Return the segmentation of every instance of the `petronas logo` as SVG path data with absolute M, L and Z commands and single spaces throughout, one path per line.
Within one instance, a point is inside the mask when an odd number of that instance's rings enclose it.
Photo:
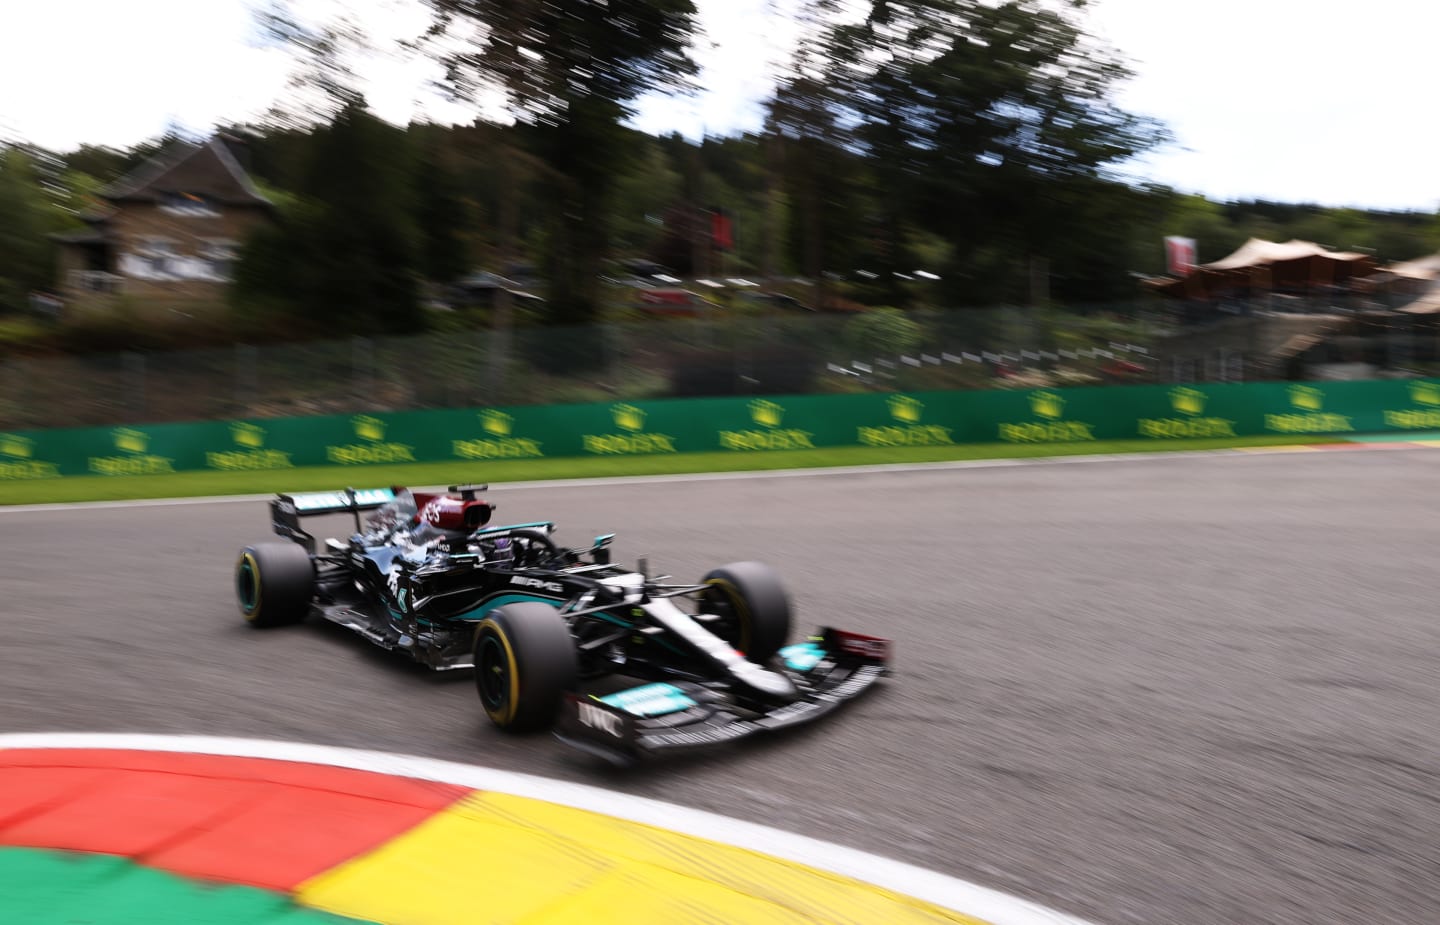
M 1203 413 L 1207 398 L 1205 393 L 1195 389 L 1180 387 L 1170 391 L 1172 407 L 1177 413 L 1193 416 Z
M 511 434 L 514 420 L 513 416 L 504 412 L 494 409 L 486 409 L 480 413 L 482 427 L 486 432 L 496 436 L 507 436 Z
M 363 439 L 373 441 L 380 441 L 384 439 L 386 425 L 383 420 L 370 416 L 360 415 L 352 419 L 355 435 Z
M 907 396 L 898 395 L 890 397 L 887 402 L 892 417 L 897 421 L 909 424 L 918 423 L 921 419 L 924 404 L 916 399 Z
M 1313 387 L 1300 385 L 1294 385 L 1289 388 L 1289 397 L 1293 407 L 1300 410 L 1310 412 L 1317 412 L 1323 409 L 1324 394 L 1321 390 Z
M 637 432 L 644 428 L 647 413 L 643 409 L 627 404 L 618 404 L 611 407 L 613 419 L 617 427 L 626 431 Z
M 28 459 L 33 455 L 34 442 L 27 438 L 16 435 L 6 434 L 0 434 L 0 454 L 19 459 Z
M 1418 381 L 1410 383 L 1410 392 L 1412 401 L 1416 404 L 1432 407 L 1440 406 L 1440 384 L 1432 382 Z
M 236 445 L 252 449 L 263 448 L 266 430 L 258 426 L 245 423 L 236 423 L 231 425 L 232 439 Z
M 140 431 L 127 428 L 118 428 L 113 431 L 114 444 L 116 448 L 126 452 L 143 453 L 148 449 L 148 435 Z
M 1057 393 L 1046 391 L 1032 392 L 1029 398 L 1033 413 L 1038 417 L 1050 420 L 1057 420 L 1063 415 L 1065 399 Z
M 784 408 L 780 404 L 766 400 L 757 400 L 750 402 L 749 407 L 753 422 L 768 427 L 777 427 L 783 422 Z

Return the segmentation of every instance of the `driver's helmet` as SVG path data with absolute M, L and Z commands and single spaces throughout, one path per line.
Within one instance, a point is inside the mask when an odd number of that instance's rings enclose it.
M 514 558 L 514 551 L 512 541 L 509 537 L 499 537 L 485 543 L 485 558 L 488 563 L 503 565 L 510 565 Z

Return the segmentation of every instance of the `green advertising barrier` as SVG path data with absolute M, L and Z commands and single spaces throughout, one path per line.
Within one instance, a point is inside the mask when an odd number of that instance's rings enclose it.
M 828 447 L 904 447 L 983 443 L 1081 443 L 1100 440 L 1228 438 L 1261 435 L 1326 436 L 1440 429 L 1440 380 L 1233 384 L 659 400 L 594 404 L 445 410 L 0 433 L 0 480 L 51 478 L 78 475 L 124 476 L 189 471 L 277 470 L 301 466 L 526 459 L 709 452 L 755 453 Z

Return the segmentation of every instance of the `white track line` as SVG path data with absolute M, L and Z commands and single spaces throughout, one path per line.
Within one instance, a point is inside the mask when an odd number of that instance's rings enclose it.
M 117 749 L 212 754 L 328 765 L 428 780 L 538 800 L 660 828 L 745 849 L 848 877 L 999 925 L 1091 925 L 1087 922 L 1001 892 L 933 871 L 815 839 L 706 812 L 575 783 L 421 757 L 327 746 L 222 737 L 83 733 L 0 733 L 0 749 L 49 748 Z

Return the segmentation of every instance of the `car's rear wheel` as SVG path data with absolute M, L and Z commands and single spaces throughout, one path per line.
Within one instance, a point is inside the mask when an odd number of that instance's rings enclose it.
M 716 618 L 710 622 L 710 629 L 752 661 L 763 662 L 773 656 L 786 641 L 790 633 L 791 613 L 789 601 L 778 574 L 770 566 L 757 562 L 737 562 L 712 570 L 703 579 L 704 588 L 699 597 L 699 610 Z
M 237 562 L 235 575 L 236 591 L 241 613 L 246 621 L 255 627 L 271 627 L 298 623 L 307 615 L 314 593 L 315 570 L 307 551 L 294 543 L 262 543 L 244 547 Z
M 578 674 L 576 647 L 567 623 L 554 607 L 536 602 L 520 602 L 499 608 L 482 620 L 476 631 L 474 647 L 475 674 L 478 694 L 487 715 L 499 729 L 517 732 L 546 728 L 553 723 L 566 692 L 576 686 Z

